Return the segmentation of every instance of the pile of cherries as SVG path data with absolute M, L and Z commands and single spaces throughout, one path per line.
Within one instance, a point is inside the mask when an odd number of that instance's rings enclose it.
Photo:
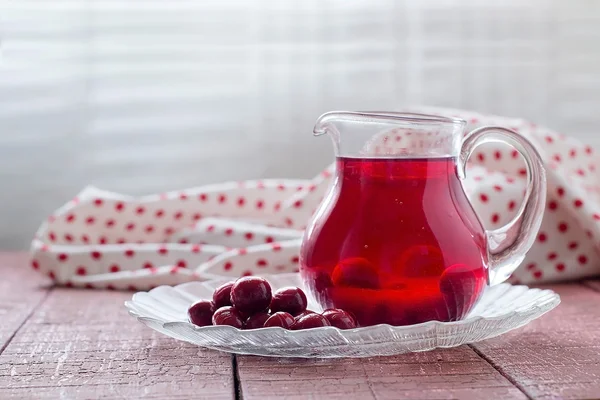
M 244 277 L 232 282 L 227 283 L 219 287 L 214 291 L 212 300 L 202 300 L 195 303 L 188 309 L 189 321 L 198 326 L 219 325 L 227 325 L 242 329 L 254 329 L 266 327 L 280 327 L 286 329 L 297 330 L 328 326 L 332 326 L 342 329 L 349 329 L 358 327 L 354 317 L 344 310 L 338 309 L 329 309 L 320 314 L 307 309 L 307 298 L 305 294 L 300 288 L 294 287 L 282 288 L 272 293 L 271 286 L 265 279 L 258 277 Z

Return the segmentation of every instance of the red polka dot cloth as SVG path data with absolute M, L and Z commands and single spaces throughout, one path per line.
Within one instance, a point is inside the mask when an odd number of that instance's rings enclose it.
M 216 277 L 267 274 L 298 271 L 298 255 L 303 229 L 325 195 L 335 171 L 333 164 L 312 180 L 265 180 L 230 182 L 135 198 L 89 187 L 54 213 L 41 225 L 31 245 L 31 266 L 63 286 L 125 290 L 145 290 L 158 285 L 172 285 L 194 280 L 212 279 Z M 518 132 L 535 144 L 547 166 L 548 193 L 545 216 L 536 242 L 521 265 L 510 279 L 522 283 L 558 281 L 592 276 L 600 273 L 600 187 L 595 154 L 592 149 L 576 140 L 526 121 L 459 110 L 420 108 L 411 110 L 458 117 L 468 120 L 468 131 L 480 126 L 493 125 L 508 127 Z M 478 147 L 468 166 L 464 187 L 483 225 L 489 229 L 500 227 L 510 221 L 518 211 L 526 186 L 524 164 L 516 151 L 502 144 L 491 143 Z

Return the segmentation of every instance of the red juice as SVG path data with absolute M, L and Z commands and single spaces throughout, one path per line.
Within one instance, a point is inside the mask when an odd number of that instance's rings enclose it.
M 431 320 L 452 321 L 463 318 L 477 301 L 487 282 L 487 249 L 484 231 L 464 192 L 457 173 L 455 158 L 415 158 L 411 159 L 359 158 L 338 157 L 336 176 L 332 189 L 309 225 L 301 250 L 301 273 L 306 286 L 324 308 L 337 307 L 353 313 L 362 327 L 382 323 L 394 325 L 414 324 Z

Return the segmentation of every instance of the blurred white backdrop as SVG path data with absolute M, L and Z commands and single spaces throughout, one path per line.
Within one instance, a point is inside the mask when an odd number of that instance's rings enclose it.
M 312 123 L 323 112 L 334 109 L 399 109 L 406 105 L 446 106 L 527 118 L 600 147 L 600 0 L 507 0 L 503 1 L 433 0 L 376 1 L 368 0 L 239 1 L 113 0 L 0 0 L 0 248 L 25 248 L 42 219 L 88 184 L 130 194 L 145 194 L 227 180 L 267 177 L 310 177 L 328 164 L 333 156 L 328 140 L 311 138 Z

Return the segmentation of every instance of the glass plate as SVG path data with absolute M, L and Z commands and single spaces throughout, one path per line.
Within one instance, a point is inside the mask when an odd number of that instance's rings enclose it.
M 190 282 L 175 286 L 161 286 L 146 292 L 138 292 L 125 305 L 131 314 L 144 324 L 168 336 L 208 348 L 237 354 L 286 357 L 323 358 L 384 356 L 458 346 L 494 337 L 523 326 L 556 307 L 560 302 L 560 297 L 553 291 L 511 285 L 505 283 L 486 289 L 481 299 L 469 315 L 463 321 L 449 322 L 432 321 L 411 326 L 392 326 L 384 324 L 347 330 L 340 330 L 334 327 L 325 327 L 294 331 L 274 327 L 251 330 L 241 330 L 228 326 L 215 326 L 199 327 L 187 322 L 187 308 L 196 300 L 212 298 L 214 288 L 232 279 L 223 278 L 201 282 Z M 271 283 L 273 290 L 287 286 L 303 287 L 298 273 L 263 276 Z M 318 311 L 322 309 L 310 298 L 308 309 Z

